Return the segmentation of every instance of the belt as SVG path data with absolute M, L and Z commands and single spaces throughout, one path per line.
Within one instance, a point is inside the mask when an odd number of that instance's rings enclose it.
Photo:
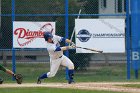
M 63 56 L 58 57 L 61 58 Z
M 62 56 L 60 56 L 56 58 L 50 58 L 54 60 L 57 59 L 62 58 L 63 54 Z

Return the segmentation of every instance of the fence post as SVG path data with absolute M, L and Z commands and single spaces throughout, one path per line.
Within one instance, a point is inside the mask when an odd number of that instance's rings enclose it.
M 131 55 L 130 57 L 131 52 L 130 41 L 130 20 L 129 7 L 129 0 L 126 0 L 126 42 L 127 46 L 126 44 L 127 49 L 126 47 L 127 55 L 127 79 L 130 79 L 130 71 L 131 67 L 130 69 L 130 64 L 131 58 L 130 60 Z
M 68 0 L 65 0 L 65 38 L 68 38 L 68 6 L 69 8 L 68 4 Z M 70 79 L 69 78 L 68 73 L 68 68 L 66 68 L 66 80 Z M 68 49 L 66 52 L 65 50 L 65 54 L 68 58 L 69 54 Z M 69 44 L 65 43 L 66 46 Z
M 132 33 L 131 31 L 132 39 L 131 38 L 132 42 L 132 60 L 133 68 L 135 72 L 135 78 L 138 79 L 138 73 L 140 61 L 140 54 L 139 56 L 140 52 L 140 36 L 139 38 L 140 34 L 140 30 L 139 32 L 140 26 L 139 28 L 140 20 L 140 11 L 139 13 L 140 9 L 140 0 L 131 0 L 131 24 L 132 22 L 131 26 L 132 30 L 131 28 Z
M 16 69 L 15 58 L 15 49 L 13 48 L 13 44 L 12 47 L 12 70 L 15 74 L 16 73 Z M 15 0 L 12 0 L 12 29 L 13 27 L 13 21 L 15 21 Z M 13 80 L 15 80 L 14 76 L 12 79 Z M 14 38 L 14 37 L 13 36 L 13 38 Z M 12 41 L 13 43 L 13 40 Z

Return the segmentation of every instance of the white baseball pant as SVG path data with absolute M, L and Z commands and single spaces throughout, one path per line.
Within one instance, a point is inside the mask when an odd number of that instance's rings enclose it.
M 54 77 L 58 70 L 60 65 L 67 67 L 68 67 L 69 70 L 73 70 L 74 69 L 74 65 L 71 60 L 67 57 L 63 55 L 61 58 L 55 59 L 50 59 L 50 72 L 47 73 L 47 77 L 49 78 L 50 77 Z

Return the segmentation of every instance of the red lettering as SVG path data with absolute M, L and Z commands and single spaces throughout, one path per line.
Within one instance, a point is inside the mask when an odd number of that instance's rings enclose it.
M 26 35 L 26 30 L 23 28 L 17 28 L 14 32 L 15 35 L 18 35 L 18 38 L 24 38 Z
M 17 28 L 14 32 L 15 35 L 18 35 L 18 38 L 23 38 L 27 39 L 34 38 L 43 38 L 43 36 L 44 32 L 39 30 L 40 31 L 30 31 L 28 28 L 27 30 L 23 28 Z

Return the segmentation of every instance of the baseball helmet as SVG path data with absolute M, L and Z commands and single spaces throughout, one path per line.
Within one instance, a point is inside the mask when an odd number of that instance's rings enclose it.
M 45 41 L 48 41 L 49 38 L 53 38 L 53 36 L 51 32 L 46 32 L 45 31 L 44 36 Z

